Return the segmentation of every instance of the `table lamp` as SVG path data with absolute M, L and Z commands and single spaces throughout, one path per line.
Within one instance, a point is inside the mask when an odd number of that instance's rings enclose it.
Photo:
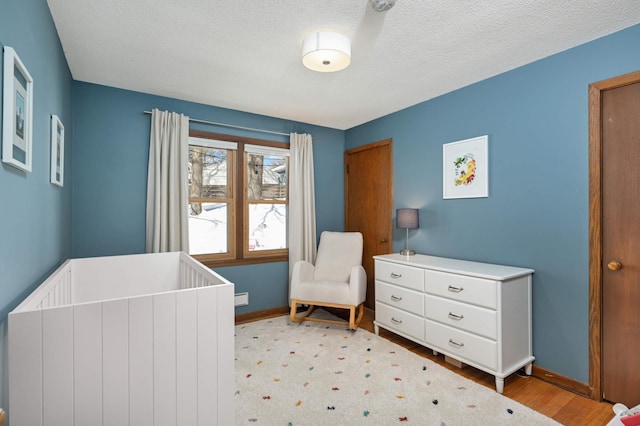
M 396 209 L 396 227 L 400 229 L 406 229 L 406 244 L 405 249 L 400 251 L 400 254 L 407 256 L 415 255 L 415 251 L 409 249 L 408 241 L 409 239 L 409 229 L 415 229 L 419 228 L 419 209 L 404 208 L 402 209 Z

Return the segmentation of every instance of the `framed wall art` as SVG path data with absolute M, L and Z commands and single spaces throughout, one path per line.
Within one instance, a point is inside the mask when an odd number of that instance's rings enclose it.
M 2 161 L 26 172 L 31 172 L 32 153 L 33 89 L 33 80 L 25 66 L 11 47 L 4 46 L 3 93 L 3 118 L 2 141 Z
M 443 145 L 443 199 L 488 197 L 488 135 L 448 143 Z
M 51 183 L 63 187 L 64 167 L 64 126 L 57 115 L 52 115 L 51 118 L 51 175 L 50 179 Z

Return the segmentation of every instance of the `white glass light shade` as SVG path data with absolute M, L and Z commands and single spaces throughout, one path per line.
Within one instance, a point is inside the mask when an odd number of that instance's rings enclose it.
M 303 42 L 302 57 L 303 64 L 309 69 L 320 72 L 332 72 L 339 71 L 347 67 L 350 63 L 351 50 L 350 41 L 347 37 L 341 34 L 332 32 L 316 32 L 306 37 Z

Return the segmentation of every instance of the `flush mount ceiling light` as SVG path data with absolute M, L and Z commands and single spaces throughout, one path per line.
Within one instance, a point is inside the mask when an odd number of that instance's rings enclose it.
M 333 32 L 316 32 L 306 37 L 303 42 L 302 55 L 302 61 L 305 66 L 313 71 L 324 72 L 333 72 L 342 70 L 349 66 L 351 59 L 351 51 L 350 40 L 345 36 L 341 34 Z

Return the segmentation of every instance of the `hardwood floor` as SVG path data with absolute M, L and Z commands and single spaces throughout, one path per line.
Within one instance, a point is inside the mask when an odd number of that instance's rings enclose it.
M 613 418 L 612 404 L 604 402 L 597 402 L 534 377 L 526 376 L 524 372 L 513 374 L 505 379 L 504 395 L 567 426 L 600 426 L 605 425 Z M 466 366 L 459 368 L 445 362 L 443 355 L 434 356 L 431 350 L 409 340 L 396 335 L 382 328 L 379 335 L 421 356 L 431 360 L 469 379 L 495 390 L 495 377 L 472 367 Z M 366 309 L 360 327 L 374 333 L 373 318 L 373 311 Z M 237 319 L 236 323 L 250 322 L 269 317 L 282 315 L 285 313 L 272 311 L 259 316 L 249 316 L 242 319 Z

